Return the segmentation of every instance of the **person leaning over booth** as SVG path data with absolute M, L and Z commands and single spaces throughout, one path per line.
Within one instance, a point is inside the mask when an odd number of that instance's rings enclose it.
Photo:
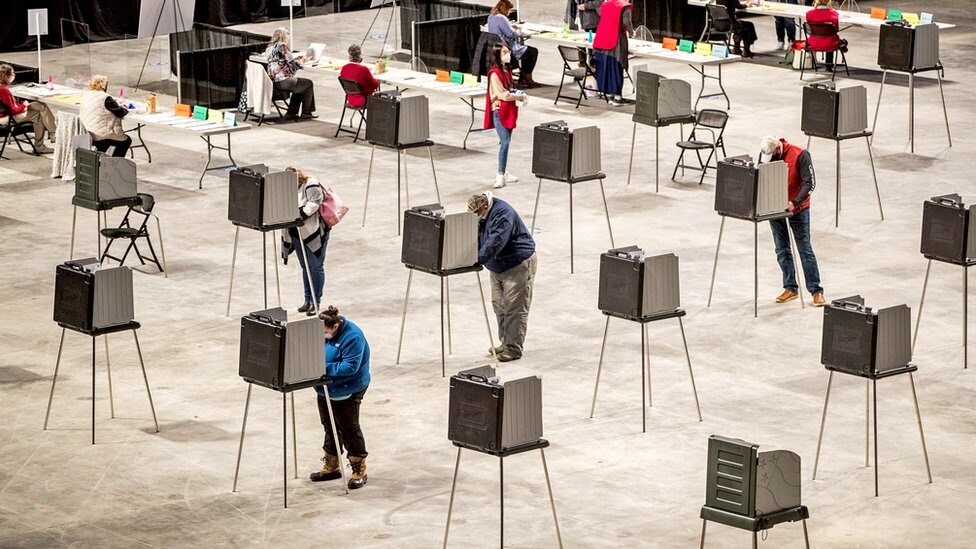
M 816 185 L 815 174 L 810 153 L 800 147 L 790 144 L 784 139 L 771 136 L 766 136 L 761 143 L 761 161 L 764 156 L 769 161 L 783 160 L 788 168 L 788 189 L 789 201 L 788 206 L 792 216 L 787 219 L 776 219 L 769 222 L 772 231 L 777 259 L 783 274 L 783 293 L 775 299 L 777 303 L 783 303 L 797 299 L 799 289 L 795 271 L 795 263 L 787 223 L 792 230 L 802 265 L 806 288 L 812 295 L 814 307 L 823 307 L 826 303 L 821 285 L 818 262 L 812 247 L 810 227 L 810 211 L 811 195 Z
M 600 19 L 593 42 L 594 56 L 598 89 L 607 97 L 612 106 L 623 106 L 622 92 L 624 77 L 624 72 L 628 67 L 629 44 L 627 35 L 635 29 L 631 18 L 632 4 L 624 0 L 605 0 L 600 7 L 601 12 Z
M 316 305 L 321 304 L 324 284 L 324 265 L 331 229 L 324 221 L 319 213 L 321 205 L 325 200 L 324 189 L 317 179 L 306 174 L 300 167 L 289 167 L 285 169 L 296 174 L 298 178 L 298 217 L 303 220 L 303 224 L 283 231 L 282 237 L 282 258 L 286 265 L 290 252 L 295 251 L 301 267 L 302 282 L 304 287 L 304 302 L 297 312 L 304 312 L 309 316 L 316 314 Z M 308 258 L 308 266 L 301 251 L 297 247 L 300 241 L 305 248 L 305 254 Z M 314 287 L 309 288 L 309 277 Z
M 831 0 L 814 0 L 812 9 L 807 12 L 805 17 L 808 23 L 832 23 L 835 28 L 839 28 L 839 13 L 831 7 Z M 837 49 L 846 53 L 848 44 L 847 40 L 841 39 L 838 33 L 827 36 L 808 36 L 807 40 L 811 46 L 817 50 L 830 50 Z M 833 70 L 834 56 L 833 51 L 825 51 L 825 61 L 828 70 Z
M 114 98 L 107 93 L 108 81 L 104 75 L 93 75 L 90 80 L 88 89 L 83 96 L 80 105 L 79 118 L 82 125 L 92 135 L 92 143 L 96 150 L 105 153 L 109 147 L 114 147 L 112 157 L 125 157 L 132 143 L 132 138 L 123 132 L 122 120 L 129 112 L 126 108 L 118 104 Z
M 348 47 L 348 55 L 349 61 L 341 68 L 339 76 L 345 79 L 354 81 L 357 83 L 362 94 L 352 94 L 347 96 L 347 102 L 350 107 L 355 108 L 363 108 L 366 104 L 367 98 L 380 89 L 380 84 L 374 77 L 368 67 L 362 65 L 362 54 L 361 47 L 357 44 L 353 44 Z
M 359 489 L 367 483 L 366 464 L 367 450 L 360 423 L 360 406 L 370 383 L 370 347 L 361 329 L 341 315 L 336 307 L 330 306 L 318 316 L 322 320 L 325 337 L 325 375 L 331 379 L 328 389 L 340 445 L 345 449 L 352 472 L 348 485 L 348 489 Z M 322 386 L 316 386 L 318 408 L 321 422 L 325 431 L 323 449 L 324 453 L 322 469 L 310 474 L 310 480 L 317 482 L 337 479 L 341 477 L 339 457 L 341 449 L 335 447 L 328 406 Z
M 0 64 L 0 101 L 6 106 L 6 110 L 18 122 L 29 122 L 33 124 L 34 142 L 34 148 L 38 154 L 48 154 L 55 151 L 43 143 L 46 134 L 53 143 L 56 130 L 56 122 L 53 114 L 48 106 L 41 102 L 17 102 L 9 89 L 15 79 L 15 72 L 12 66 L 7 64 Z
M 537 263 L 534 241 L 520 216 L 507 202 L 493 197 L 490 191 L 472 196 L 467 203 L 468 210 L 479 216 L 478 262 L 490 272 L 490 281 L 493 309 L 496 315 L 501 345 L 489 350 L 489 355 L 495 355 L 500 363 L 521 359 L 522 355 Z
M 508 47 L 497 43 L 491 52 L 484 122 L 484 129 L 495 129 L 499 137 L 498 166 L 494 188 L 503 188 L 508 183 L 518 182 L 518 178 L 507 171 L 509 151 L 512 133 L 516 126 L 519 110 L 516 102 L 526 100 L 525 94 L 513 93 L 514 86 L 511 73 L 507 67 L 512 58 Z
M 305 119 L 318 118 L 314 113 L 316 109 L 313 84 L 311 80 L 296 76 L 297 71 L 302 68 L 303 57 L 294 58 L 291 49 L 289 32 L 285 27 L 280 27 L 274 31 L 270 45 L 266 53 L 268 60 L 268 75 L 273 83 L 275 89 L 287 91 L 291 93 L 285 118 L 291 120 L 298 118 Z M 299 118 L 299 107 L 301 107 L 301 114 Z
M 534 88 L 540 86 L 533 79 L 532 75 L 538 58 L 538 49 L 532 46 L 526 46 L 521 39 L 521 32 L 519 27 L 510 23 L 508 16 L 515 5 L 509 0 L 499 0 L 493 8 L 489 17 L 487 26 L 488 32 L 499 36 L 511 52 L 514 58 L 513 65 L 520 69 L 519 79 L 517 83 L 519 88 Z

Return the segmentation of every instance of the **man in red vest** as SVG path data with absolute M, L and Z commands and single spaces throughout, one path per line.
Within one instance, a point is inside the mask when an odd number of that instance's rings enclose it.
M 821 285 L 818 263 L 812 247 L 810 231 L 810 196 L 816 185 L 815 174 L 810 153 L 806 150 L 789 143 L 784 139 L 766 135 L 761 144 L 761 157 L 771 161 L 782 160 L 788 165 L 788 184 L 789 208 L 792 213 L 790 218 L 769 221 L 773 235 L 777 259 L 783 274 L 783 293 L 775 299 L 779 303 L 784 303 L 795 299 L 800 295 L 795 270 L 794 258 L 787 223 L 792 230 L 803 270 L 806 288 L 812 295 L 814 307 L 823 307 L 826 303 Z

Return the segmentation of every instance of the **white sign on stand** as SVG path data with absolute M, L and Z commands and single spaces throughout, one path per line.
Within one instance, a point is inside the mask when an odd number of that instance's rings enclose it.
M 48 25 L 48 9 L 28 9 L 28 36 L 37 36 L 37 57 L 38 81 L 42 83 L 41 56 L 41 36 L 49 34 Z
M 294 36 L 293 23 L 293 15 L 294 7 L 302 7 L 302 0 L 281 0 L 281 6 L 283 7 L 287 6 L 289 9 L 289 25 L 290 45 L 294 49 L 295 40 Z

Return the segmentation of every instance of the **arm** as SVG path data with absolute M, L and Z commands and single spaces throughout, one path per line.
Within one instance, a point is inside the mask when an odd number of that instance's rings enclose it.
M 305 204 L 300 207 L 299 214 L 302 220 L 304 220 L 318 213 L 320 206 L 325 200 L 325 195 L 321 184 L 317 183 L 306 186 L 304 193 L 306 200 Z
M 17 102 L 10 91 L 8 87 L 4 87 L 0 89 L 0 101 L 4 102 L 10 111 L 12 115 L 16 116 L 22 113 L 27 109 L 27 102 L 19 103 Z
M 303 67 L 292 55 L 290 48 L 283 43 L 279 43 L 278 48 L 283 60 L 285 61 L 293 72 L 296 72 Z
M 810 153 L 805 150 L 797 157 L 796 169 L 803 182 L 796 196 L 791 202 L 796 206 L 802 204 L 809 196 L 816 186 L 815 174 Z
M 500 22 L 498 30 L 500 35 L 504 38 L 506 42 L 513 42 L 518 39 L 518 35 L 512 27 L 510 22 L 505 16 L 498 14 L 491 16 L 496 18 Z
M 632 22 L 632 10 L 629 8 L 624 8 L 622 15 L 622 25 L 625 32 L 631 32 L 634 30 L 634 26 Z
M 599 9 L 602 0 L 587 0 L 580 4 L 584 10 L 595 11 Z
M 489 92 L 492 99 L 502 101 L 514 101 L 520 97 L 504 87 L 500 79 L 494 74 L 489 75 Z
M 330 377 L 338 377 L 349 376 L 357 373 L 360 369 L 365 348 L 365 341 L 362 337 L 357 337 L 343 344 L 340 350 L 339 356 L 340 360 L 332 362 L 326 362 L 326 375 Z
M 111 96 L 107 96 L 105 100 L 104 105 L 106 109 L 113 113 L 116 117 L 120 118 L 124 118 L 129 112 L 126 108 L 121 106 Z
M 372 74 L 370 70 L 364 66 L 360 74 L 363 74 L 363 78 L 365 85 L 360 84 L 365 94 L 369 95 L 379 89 L 380 85 L 379 83 Z
M 507 217 L 503 215 L 499 215 L 494 218 L 491 226 L 487 227 L 487 234 L 479 250 L 479 263 L 484 264 L 498 255 L 510 238 L 513 229 L 513 225 Z

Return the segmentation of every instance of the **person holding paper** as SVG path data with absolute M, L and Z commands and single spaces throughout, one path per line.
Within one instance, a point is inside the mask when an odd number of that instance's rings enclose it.
M 308 175 L 299 167 L 289 167 L 285 169 L 296 174 L 298 179 L 298 216 L 303 222 L 301 226 L 290 228 L 282 233 L 282 259 L 286 265 L 290 252 L 295 251 L 301 267 L 302 282 L 304 287 L 304 304 L 296 310 L 311 316 L 315 314 L 317 305 L 321 303 L 324 284 L 324 263 L 331 230 L 321 217 L 320 212 L 321 205 L 326 199 L 323 187 L 316 178 Z M 305 246 L 305 255 L 298 248 L 299 244 Z M 308 285 L 311 277 L 312 288 Z M 307 265 L 304 256 L 309 260 Z
M 754 57 L 751 49 L 752 45 L 758 38 L 754 24 L 750 21 L 743 21 L 738 19 L 737 14 L 737 9 L 744 9 L 756 5 L 752 2 L 743 3 L 738 0 L 719 0 L 718 3 L 724 5 L 732 22 L 734 32 L 733 37 L 733 53 L 748 58 Z
M 353 44 L 348 47 L 349 62 L 344 65 L 340 71 L 340 77 L 346 79 L 356 81 L 362 94 L 351 94 L 347 96 L 346 100 L 349 106 L 353 108 L 363 108 L 366 104 L 367 98 L 380 88 L 380 84 L 373 76 L 369 68 L 361 64 L 362 62 L 362 56 L 361 47 L 357 44 Z
M 500 141 L 498 153 L 498 170 L 493 188 L 503 188 L 508 183 L 518 182 L 518 178 L 507 171 L 508 156 L 512 133 L 516 126 L 518 115 L 517 101 L 525 102 L 527 97 L 524 93 L 518 93 L 514 90 L 513 77 L 507 67 L 511 61 L 511 51 L 503 44 L 496 44 L 490 55 L 490 64 L 484 123 L 484 129 L 495 129 Z
M 55 151 L 44 144 L 45 135 L 49 136 L 53 142 L 56 130 L 56 122 L 53 114 L 47 105 L 41 102 L 29 102 L 25 101 L 18 103 L 8 88 L 15 81 L 15 72 L 12 66 L 7 64 L 0 64 L 0 102 L 4 103 L 9 113 L 19 122 L 29 122 L 33 124 L 35 141 L 34 148 L 38 154 L 49 154 Z
M 103 75 L 93 75 L 90 80 L 88 88 L 82 98 L 80 105 L 79 119 L 86 130 L 91 134 L 93 146 L 100 152 L 106 152 L 109 147 L 113 147 L 112 157 L 125 157 L 132 143 L 131 137 L 125 134 L 122 125 L 122 119 L 130 113 L 125 107 L 118 104 L 115 99 L 107 93 L 108 85 L 107 77 Z
M 629 44 L 628 36 L 634 30 L 631 15 L 633 5 L 626 0 L 605 0 L 600 7 L 600 19 L 593 42 L 594 58 L 598 88 L 601 92 L 610 98 L 610 105 L 619 106 L 624 104 L 622 95 L 624 72 L 628 67 Z
M 297 71 L 302 68 L 303 55 L 297 59 L 292 56 L 289 31 L 283 27 L 279 27 L 273 34 L 270 46 L 266 52 L 268 59 L 268 76 L 272 81 L 275 89 L 287 91 L 291 94 L 285 118 L 290 120 L 318 118 L 314 113 L 316 109 L 313 84 L 311 80 L 295 76 Z M 299 106 L 302 110 L 299 117 Z
M 488 32 L 499 36 L 511 52 L 513 59 L 512 66 L 520 70 L 517 84 L 519 88 L 534 88 L 540 86 L 533 80 L 532 76 L 538 57 L 538 49 L 532 46 L 526 46 L 522 40 L 520 28 L 516 25 L 512 25 L 508 18 L 510 13 L 514 6 L 511 0 L 498 0 L 489 17 L 487 26 Z
M 835 29 L 839 29 L 839 13 L 831 7 L 831 0 L 814 0 L 813 8 L 806 13 L 806 19 L 808 23 L 833 24 Z M 838 33 L 828 36 L 809 36 L 807 40 L 812 48 L 818 51 L 829 50 L 839 50 L 846 53 L 847 49 L 847 40 L 841 39 Z M 825 51 L 825 61 L 827 66 L 827 70 L 833 70 L 834 55 L 833 51 Z

